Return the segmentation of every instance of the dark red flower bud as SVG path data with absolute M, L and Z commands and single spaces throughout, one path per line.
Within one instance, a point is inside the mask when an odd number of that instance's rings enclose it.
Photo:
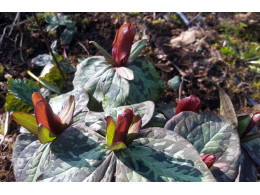
M 181 112 L 184 111 L 199 111 L 200 107 L 200 100 L 199 98 L 192 95 L 189 95 L 191 96 L 181 99 L 177 105 L 175 112 L 174 116 L 175 115 L 176 115 Z
M 118 31 L 117 31 L 114 42 L 113 43 L 112 56 L 115 62 L 113 65 L 117 67 L 124 66 L 126 65 L 128 60 L 133 42 L 134 38 L 136 32 L 135 27 L 128 23 L 123 25 L 122 25 Z
M 216 158 L 214 154 L 204 154 L 200 156 L 202 157 L 201 158 L 207 166 L 209 168 L 212 166 L 216 159 Z
M 243 133 L 241 137 L 245 136 L 247 134 L 253 129 L 255 125 L 259 124 L 260 120 L 260 112 L 258 112 L 254 114 L 253 115 L 246 129 Z

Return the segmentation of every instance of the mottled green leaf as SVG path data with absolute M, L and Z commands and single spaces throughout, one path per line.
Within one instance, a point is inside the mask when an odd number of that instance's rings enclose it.
M 144 181 L 152 181 L 156 182 L 167 181 L 180 181 L 178 182 L 191 181 L 195 182 L 202 181 L 216 181 L 205 164 L 201 159 L 198 153 L 190 143 L 174 132 L 159 128 L 142 129 L 136 140 L 129 145 L 126 149 L 118 151 L 116 154 L 118 158 L 117 160 L 116 175 L 116 181 L 122 182 L 123 181 L 131 182 Z
M 134 80 L 134 74 L 132 70 L 126 67 L 116 67 L 115 69 L 117 73 L 118 74 L 122 77 L 127 80 Z
M 57 66 L 53 65 L 55 66 L 51 68 L 45 75 L 40 77 L 40 81 L 41 80 L 46 83 L 47 82 L 56 87 L 60 90 L 62 89 L 63 85 L 64 82 L 59 70 Z M 64 72 L 63 73 L 66 75 Z
M 132 69 L 134 73 L 134 79 L 133 81 L 129 81 L 130 87 L 129 95 L 126 101 L 129 101 L 131 104 L 143 102 L 149 100 L 153 101 L 157 101 L 160 98 L 164 91 L 164 86 L 162 81 L 158 73 L 155 68 L 151 62 L 144 58 L 143 58 L 133 61 L 135 62 L 131 65 L 127 67 L 131 69 Z
M 74 118 L 73 119 L 74 123 L 78 118 L 78 115 L 82 112 L 87 112 L 88 110 L 87 106 L 89 98 L 84 89 L 75 89 L 71 91 L 60 95 L 50 99 L 49 103 L 52 108 L 52 109 L 55 114 L 59 114 L 59 113 L 63 108 L 64 107 L 66 102 L 72 94 L 74 96 L 75 102 Z
M 34 92 L 40 92 L 40 88 L 37 84 L 30 80 L 26 79 L 20 80 L 22 79 L 17 79 L 9 78 L 8 81 L 8 91 L 14 95 L 14 97 L 21 99 L 22 102 L 27 105 L 33 107 L 32 101 L 31 97 Z
M 250 141 L 241 143 L 241 145 L 248 153 L 255 163 L 259 166 L 260 166 L 260 138 L 255 138 L 257 139 L 254 139 Z M 251 131 L 251 132 L 246 135 L 249 135 L 259 132 L 257 126 L 255 126 Z
M 36 65 L 39 66 L 45 66 L 50 63 L 51 63 L 51 61 L 52 57 L 50 55 L 46 54 L 41 54 L 43 55 L 38 55 L 38 56 L 32 59 L 31 63 Z
M 248 154 L 246 150 L 242 148 L 241 147 L 240 164 L 241 168 L 240 170 L 239 181 L 242 182 L 256 182 L 257 180 L 258 171 L 257 170 L 256 165 L 252 159 Z
M 213 171 L 214 177 L 219 181 L 234 181 L 238 173 L 239 160 L 240 150 L 240 142 L 238 134 L 235 126 L 228 120 L 220 116 L 209 113 L 203 113 L 199 114 L 194 112 L 182 112 L 174 117 L 166 123 L 165 128 L 173 131 L 177 133 L 190 142 L 196 148 L 199 153 L 210 154 L 210 153 L 215 155 L 216 159 L 215 163 L 227 163 L 228 166 Z
M 9 92 L 6 97 L 5 108 L 5 110 L 9 112 L 14 111 L 20 111 L 25 112 L 27 113 L 33 109 L 33 107 L 26 104 L 21 101 L 21 99 L 14 97 L 14 95 L 13 94 Z
M 119 114 L 123 113 L 126 108 L 131 109 L 135 115 L 139 114 L 142 119 L 142 127 L 146 125 L 151 119 L 153 115 L 154 109 L 154 103 L 150 101 L 146 101 L 138 104 L 136 104 L 125 106 L 121 106 L 116 108 L 110 109 L 105 112 L 91 112 L 93 111 L 88 112 L 85 118 L 85 122 L 87 126 L 103 135 L 104 137 L 106 134 L 106 130 L 107 124 L 105 120 L 105 116 L 112 116 L 115 122 L 117 119 L 118 114 Z
M 84 85 L 84 88 L 90 96 L 93 96 L 98 102 L 102 102 L 103 109 L 108 109 L 112 107 L 116 107 L 123 104 L 129 92 L 129 85 L 127 81 L 123 78 L 116 74 L 114 67 L 110 65 L 105 61 L 104 57 L 100 57 L 92 57 L 88 58 L 79 64 L 77 68 L 73 82 L 75 88 L 82 88 Z M 94 104 L 91 98 L 89 104 Z
M 71 43 L 73 37 L 76 32 L 76 29 L 74 28 L 68 28 L 64 29 L 64 30 L 61 35 L 61 42 L 66 45 L 70 44 L 70 41 Z
M 136 42 L 132 45 L 130 53 L 130 55 L 128 59 L 128 62 L 131 63 L 136 59 L 146 44 L 147 42 L 147 40 L 141 40 Z

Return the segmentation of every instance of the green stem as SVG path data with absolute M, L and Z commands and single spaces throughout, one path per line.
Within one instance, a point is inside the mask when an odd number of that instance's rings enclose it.
M 45 43 L 55 62 L 62 77 L 65 82 L 65 77 L 61 69 L 60 68 L 59 64 L 53 52 L 50 47 L 48 40 L 45 36 L 43 31 L 41 27 L 38 19 L 35 13 L 32 13 L 37 24 L 42 36 L 43 36 Z
M 260 137 L 260 133 L 259 132 L 254 134 L 253 134 L 245 136 L 246 137 L 242 137 L 240 141 L 241 141 L 241 143 L 247 142 L 255 139 Z

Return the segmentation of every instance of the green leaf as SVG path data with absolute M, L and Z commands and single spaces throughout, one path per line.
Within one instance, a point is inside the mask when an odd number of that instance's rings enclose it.
M 108 148 L 112 151 L 115 151 L 125 149 L 126 147 L 126 145 L 122 142 L 120 142 L 116 144 L 110 148 Z
M 140 59 L 138 59 L 134 61 L 134 63 L 130 66 L 127 67 L 131 69 L 132 69 L 134 73 L 134 79 L 133 81 L 129 81 L 130 87 L 129 95 L 126 101 L 129 101 L 131 104 L 143 102 L 149 100 L 153 101 L 157 101 L 160 98 L 164 91 L 164 85 L 158 73 L 151 62 L 144 58 Z
M 178 89 L 180 85 L 180 83 L 181 81 L 179 76 L 174 76 L 172 79 L 168 80 L 168 84 L 171 88 L 176 89 Z
M 111 116 L 107 116 L 106 119 L 107 126 L 106 131 L 106 136 L 107 144 L 110 146 L 112 146 L 114 141 L 115 133 L 116 125 L 112 117 Z
M 97 42 L 93 41 L 88 42 L 91 43 L 95 45 L 99 50 L 105 58 L 109 64 L 113 65 L 114 64 L 115 64 L 113 57 L 104 49 L 103 49 Z
M 136 140 L 125 149 L 114 152 L 106 148 L 106 139 L 85 126 L 74 126 L 64 131 L 53 143 L 41 144 L 34 137 L 22 134 L 18 136 L 14 149 L 14 171 L 17 181 L 61 181 L 65 182 L 74 181 L 78 182 L 85 181 L 111 181 L 115 177 L 115 181 L 216 181 L 192 145 L 174 132 L 159 128 L 147 129 L 143 130 Z
M 8 81 L 8 91 L 14 95 L 14 97 L 21 99 L 22 102 L 29 106 L 33 107 L 32 101 L 31 97 L 34 92 L 40 92 L 40 88 L 37 84 L 32 81 L 27 79 L 22 79 L 24 80 L 9 78 Z
M 220 104 L 220 115 L 221 115 L 229 119 L 237 126 L 238 124 L 238 122 L 234 108 L 234 107 L 229 97 L 225 91 L 220 87 L 217 84 L 213 83 L 218 89 L 219 90 Z
M 217 181 L 233 181 L 236 179 L 238 172 L 240 149 L 240 142 L 238 134 L 235 126 L 228 120 L 217 115 L 209 113 L 200 113 L 200 114 L 193 112 L 182 112 L 171 119 L 167 122 L 164 128 L 167 129 L 172 130 L 177 133 L 181 136 L 189 141 L 196 149 L 199 153 L 210 154 L 214 154 L 216 157 L 215 163 L 225 163 L 229 165 L 212 172 Z
M 63 108 L 59 113 L 58 116 L 60 117 L 62 124 L 64 124 L 69 125 L 72 119 L 74 113 L 75 105 L 75 101 L 74 96 L 70 96 L 66 103 L 65 104 Z
M 40 83 L 45 87 L 55 93 L 61 94 L 60 93 L 60 92 L 58 88 L 54 86 L 49 82 L 44 80 L 41 80 L 31 72 L 28 70 L 27 73 L 33 78 Z
M 255 164 L 251 157 L 249 156 L 246 150 L 242 147 L 241 149 L 240 162 L 241 170 L 240 168 L 239 182 L 256 182 L 257 180 L 257 178 L 258 172 Z
M 90 96 L 90 97 L 94 97 L 96 101 L 101 102 L 103 109 L 108 109 L 112 107 L 116 107 L 122 105 L 125 101 L 126 97 L 128 96 L 129 86 L 128 82 L 117 74 L 116 74 L 114 66 L 109 65 L 107 61 L 105 61 L 104 57 L 100 57 L 92 57 L 88 58 L 79 64 L 77 68 L 73 82 L 74 88 L 82 88 L 84 85 L 84 88 Z M 89 105 L 94 104 L 93 99 L 90 99 Z
M 12 112 L 11 117 L 12 115 L 12 117 L 15 121 L 16 122 L 22 126 L 35 135 L 37 135 L 38 126 L 36 120 L 36 118 L 32 115 L 31 115 L 23 112 L 18 111 Z
M 7 95 L 5 105 L 4 104 L 6 111 L 10 112 L 13 111 L 20 111 L 25 112 L 27 113 L 33 109 L 32 107 L 22 102 L 21 99 L 17 98 L 15 98 L 13 94 L 9 92 Z
M 234 50 L 230 47 L 222 47 L 220 50 L 221 53 L 227 55 L 227 56 L 231 56 L 236 54 Z
M 128 59 L 128 62 L 131 63 L 136 59 L 146 44 L 147 42 L 147 40 L 141 40 L 136 42 L 132 45 L 130 53 L 130 55 Z
M 38 138 L 41 144 L 44 144 L 52 141 L 57 138 L 56 137 L 56 136 L 51 133 L 46 127 L 40 124 L 38 127 Z
M 67 45 L 71 43 L 73 37 L 76 32 L 76 29 L 70 29 L 66 28 L 66 30 L 65 28 L 61 35 L 61 42 L 65 45 Z
M 44 76 L 41 76 L 38 78 L 46 84 L 46 82 L 49 83 L 57 88 L 56 91 L 58 88 L 58 91 L 56 93 L 62 89 L 63 85 L 64 82 L 59 70 L 56 65 L 53 65 L 55 66 L 50 69 L 49 70 Z M 54 90 L 54 88 L 51 89 Z M 66 75 L 64 72 L 63 73 Z M 59 92 L 58 94 L 60 94 Z
M 116 67 L 115 69 L 117 73 L 118 74 L 122 77 L 127 80 L 134 80 L 134 74 L 132 70 L 126 67 Z
M 51 61 L 52 57 L 50 55 L 46 54 L 41 54 L 43 55 L 38 55 L 38 56 L 32 59 L 31 63 L 34 64 L 38 66 L 42 66 L 42 67 L 47 65 L 47 64 L 51 63 Z
M 248 125 L 252 118 L 253 117 L 251 117 L 248 115 L 242 115 L 244 116 L 239 116 L 238 119 L 238 123 L 237 130 L 239 134 L 240 138 L 241 136 L 247 128 Z
M 260 166 L 260 138 L 255 138 L 257 139 L 253 139 L 253 140 L 241 143 L 241 145 L 248 153 L 255 163 L 259 166 Z M 251 135 L 259 132 L 258 127 L 256 126 L 246 135 Z
M 90 111 L 86 114 L 84 124 L 89 127 L 93 130 L 99 133 L 104 136 L 106 136 L 106 132 L 107 124 L 104 117 L 109 116 L 113 117 L 113 121 L 117 121 L 117 118 L 118 114 L 123 113 L 126 108 L 131 109 L 135 115 L 139 114 L 142 119 L 142 127 L 146 125 L 151 119 L 153 115 L 154 109 L 154 103 L 150 101 L 146 101 L 138 104 L 136 104 L 125 106 L 121 106 L 116 108 L 110 109 L 105 112 L 96 112 Z
M 190 181 L 194 182 L 203 181 L 215 181 L 215 180 L 211 173 L 204 163 L 195 149 L 190 143 L 174 132 L 159 128 L 149 128 L 141 130 L 137 138 L 126 149 L 118 151 L 116 155 L 118 159 L 116 166 L 116 181 L 121 182 L 123 181 L 128 182 L 134 182 L 147 181 L 151 182 L 174 181 L 185 182 Z

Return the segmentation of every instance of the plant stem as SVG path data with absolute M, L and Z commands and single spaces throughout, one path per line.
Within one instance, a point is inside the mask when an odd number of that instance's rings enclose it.
M 43 31 L 41 27 L 38 19 L 35 13 L 32 13 L 37 24 L 39 29 L 40 29 L 41 34 L 44 39 L 46 45 L 54 60 L 63 79 L 65 82 L 65 77 L 61 69 L 60 68 L 59 64 L 53 52 L 50 47 L 48 40 L 45 36 Z
M 241 138 L 241 143 L 247 142 L 255 139 L 260 137 L 260 133 L 254 133 L 256 134 L 252 134 Z

